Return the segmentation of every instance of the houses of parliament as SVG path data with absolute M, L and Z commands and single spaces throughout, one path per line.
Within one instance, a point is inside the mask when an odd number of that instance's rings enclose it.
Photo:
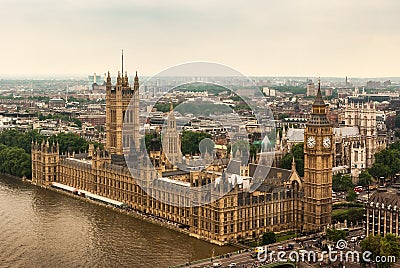
M 312 114 L 304 133 L 304 178 L 297 174 L 294 162 L 291 170 L 232 160 L 228 168 L 227 161 L 215 161 L 203 170 L 192 170 L 179 173 L 162 154 L 164 150 L 181 159 L 173 153 L 180 152 L 180 142 L 174 116 L 169 117 L 162 148 L 151 148 L 150 158 L 157 157 L 158 167 L 163 169 L 161 181 L 157 175 L 157 169 L 148 168 L 148 163 L 139 156 L 134 161 L 143 165 L 139 175 L 133 177 L 124 159 L 124 143 L 139 147 L 139 80 L 136 73 L 132 87 L 126 73 L 118 73 L 116 84 L 112 84 L 109 72 L 106 82 L 106 142 L 104 150 L 96 149 L 91 145 L 85 154 L 60 154 L 58 146 L 45 141 L 41 143 L 32 143 L 32 182 L 38 185 L 50 186 L 56 183 L 97 195 L 123 203 L 128 207 L 139 212 L 156 216 L 184 226 L 189 229 L 190 235 L 220 245 L 232 242 L 256 238 L 268 231 L 278 232 L 291 231 L 311 232 L 320 231 L 331 223 L 332 197 L 333 129 L 326 116 L 326 107 L 319 89 L 312 107 Z M 224 188 L 234 176 L 245 178 L 241 180 L 235 180 L 232 189 L 220 198 L 206 204 L 196 204 L 188 195 L 164 184 L 178 184 L 183 187 L 195 188 L 211 184 L 211 191 Z M 149 194 L 141 186 L 143 181 L 152 181 L 153 190 L 181 201 L 187 205 L 168 204 Z M 244 180 L 252 180 L 258 177 L 266 178 L 255 190 L 244 186 Z M 133 131 L 127 136 L 123 129 L 126 125 Z

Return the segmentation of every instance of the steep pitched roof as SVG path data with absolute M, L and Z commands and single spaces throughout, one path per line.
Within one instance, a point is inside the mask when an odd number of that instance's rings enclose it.
M 376 191 L 369 199 L 370 204 L 372 202 L 375 204 L 379 203 L 380 204 L 384 204 L 385 206 L 386 207 L 390 205 L 393 207 L 396 206 L 399 208 L 400 208 L 400 194 L 395 191 L 394 189 L 390 189 L 389 191 Z

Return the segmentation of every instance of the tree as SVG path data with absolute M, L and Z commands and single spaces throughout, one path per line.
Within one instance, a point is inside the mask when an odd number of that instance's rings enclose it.
M 395 122 L 395 126 L 396 128 L 400 128 L 400 114 L 398 114 L 397 116 L 396 114 Z
M 381 163 L 375 162 L 368 170 L 368 171 L 374 178 L 378 180 L 382 177 L 386 178 L 388 177 L 390 173 L 390 169 L 388 166 Z
M 349 189 L 347 196 L 346 195 L 346 200 L 350 202 L 354 202 L 357 198 L 357 196 L 356 192 L 352 189 L 350 191 Z
M 370 235 L 362 241 L 360 245 L 361 246 L 362 252 L 368 251 L 372 253 L 373 254 L 369 257 L 371 260 L 375 260 L 378 255 L 379 257 L 380 253 L 381 243 L 380 245 L 381 236 L 379 235 L 373 236 L 375 235 Z
M 389 233 L 386 236 L 381 239 L 380 244 L 381 244 L 381 248 L 380 252 L 381 256 L 394 256 L 397 260 L 400 256 L 400 244 L 399 239 L 396 235 Z M 390 263 L 386 263 L 387 266 L 385 267 L 389 267 L 393 264 Z
M 306 95 L 306 88 L 302 86 L 274 86 L 274 89 L 278 92 L 289 92 L 296 95 L 297 94 L 301 94 Z
M 378 235 L 374 236 L 370 235 L 362 241 L 360 245 L 363 252 L 368 251 L 372 253 L 369 259 L 375 261 L 377 256 L 394 256 L 397 260 L 400 256 L 400 242 L 398 237 L 393 234 L 389 233 L 384 237 Z M 383 268 L 390 267 L 395 263 L 385 262 L 378 262 L 376 267 Z
M 400 141 L 396 142 L 390 145 L 389 148 L 389 149 L 394 150 L 399 150 L 400 152 L 400 142 L 398 142 Z
M 76 153 L 83 152 L 87 151 L 90 143 L 83 138 L 73 133 L 60 133 L 56 135 L 51 136 L 49 140 L 50 143 L 58 142 L 59 146 L 60 153 L 67 152 L 74 152 Z
M 250 158 L 254 160 L 255 159 L 256 159 L 258 152 L 259 154 L 261 150 L 261 146 L 258 144 L 254 144 L 254 142 L 251 146 L 250 144 Z
M 337 192 L 346 191 L 346 192 L 354 188 L 354 186 L 352 182 L 352 178 L 349 175 L 337 174 L 333 176 L 332 181 L 332 187 L 333 191 Z
M 34 141 L 39 141 L 43 140 L 43 137 L 38 131 L 34 130 L 29 131 L 24 133 L 24 132 L 19 131 L 15 130 L 5 130 L 0 133 L 0 143 L 5 145 L 9 147 L 16 147 L 24 149 L 24 151 L 30 154 L 31 150 L 31 142 Z
M 184 155 L 188 154 L 192 155 L 199 154 L 200 152 L 199 147 L 200 141 L 206 138 L 207 138 L 211 139 L 212 137 L 210 134 L 203 132 L 182 131 L 181 142 L 182 152 Z
M 375 162 L 368 170 L 371 175 L 377 179 L 380 179 L 381 177 L 388 178 L 393 178 L 396 173 L 400 172 L 400 143 L 399 142 L 392 144 L 389 148 L 385 149 L 380 152 L 375 154 Z
M 360 173 L 359 178 L 357 184 L 358 185 L 365 187 L 368 187 L 372 182 L 372 177 L 367 170 L 365 170 Z
M 332 219 L 333 221 L 344 222 L 346 219 L 348 223 L 352 223 L 354 224 L 362 222 L 364 219 L 364 210 L 363 208 L 355 207 L 351 207 L 353 208 L 345 209 L 337 209 L 333 210 L 332 215 Z
M 294 156 L 296 166 L 296 170 L 300 177 L 304 176 L 304 146 L 303 142 L 298 144 L 294 145 L 290 153 L 285 154 L 281 161 L 281 163 L 280 167 L 286 169 L 291 169 L 292 165 L 293 158 Z
M 262 245 L 266 245 L 271 244 L 276 242 L 276 236 L 274 232 L 267 232 L 262 235 Z
M 78 128 L 81 128 L 82 126 L 82 122 L 77 118 L 71 118 L 70 121 L 74 123 Z
M 9 147 L 5 145 L 1 144 L 0 147 L 0 172 L 20 177 L 26 176 L 27 178 L 31 177 L 31 159 L 30 154 L 26 153 L 22 148 L 13 147 Z
M 72 117 L 65 115 L 57 113 L 53 114 L 44 115 L 41 113 L 37 113 L 37 116 L 40 121 L 46 120 L 47 119 L 60 120 L 64 122 L 69 122 L 73 123 L 79 128 L 83 127 L 82 126 L 82 123 L 78 118 Z
M 281 113 L 278 115 L 278 119 L 281 120 L 285 119 L 286 118 L 290 117 L 290 115 L 286 113 Z
M 330 229 L 328 228 L 326 231 L 327 238 L 331 241 L 336 242 L 342 239 L 346 239 L 346 231 L 342 230 Z

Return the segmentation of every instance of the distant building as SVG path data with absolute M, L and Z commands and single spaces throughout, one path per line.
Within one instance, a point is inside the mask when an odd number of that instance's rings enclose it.
M 384 87 L 388 87 L 392 85 L 391 80 L 388 80 L 384 82 Z
M 327 97 L 328 97 L 332 96 L 333 92 L 333 88 L 329 87 L 325 87 L 327 88 L 324 88 L 326 98 Z
M 83 123 L 88 123 L 94 126 L 105 126 L 106 122 L 106 116 L 102 114 L 97 115 L 93 114 L 94 115 L 81 115 L 77 118 Z
M 375 105 L 371 102 L 363 103 L 346 102 L 344 109 L 338 114 L 336 111 L 328 112 L 327 117 L 331 123 L 335 125 L 339 123 L 340 126 L 334 128 L 333 131 L 334 136 L 333 145 L 335 152 L 333 159 L 333 167 L 346 167 L 353 174 L 353 177 L 355 183 L 361 171 L 371 166 L 374 162 L 374 154 L 385 148 L 386 148 L 386 136 L 378 134 L 377 113 Z M 284 130 L 282 134 L 282 144 L 284 152 L 289 152 L 294 145 L 303 142 L 301 138 L 304 134 L 304 128 L 290 128 L 286 131 Z
M 379 235 L 379 234 L 383 236 L 389 233 L 400 235 L 399 225 L 400 219 L 400 193 L 398 190 L 391 188 L 388 189 L 384 188 L 379 188 L 375 193 L 374 192 L 367 202 L 366 207 L 366 231 L 367 235 Z
M 88 77 L 88 81 L 89 85 L 96 84 L 103 84 L 103 81 L 101 76 L 96 74 L 95 72 L 93 75 L 89 75 Z
M 49 100 L 48 107 L 51 108 L 61 108 L 65 107 L 66 102 L 64 102 L 66 101 L 60 98 L 53 98 Z
M 368 81 L 366 84 L 366 88 L 368 89 L 372 89 L 379 88 L 381 87 L 381 82 L 379 81 L 370 81 L 372 80 Z
M 307 89 L 306 94 L 308 96 L 316 96 L 317 91 L 315 87 L 315 85 L 312 81 L 308 83 L 306 89 Z
M 276 90 L 268 87 L 263 87 L 263 93 L 267 96 L 275 97 L 276 95 Z

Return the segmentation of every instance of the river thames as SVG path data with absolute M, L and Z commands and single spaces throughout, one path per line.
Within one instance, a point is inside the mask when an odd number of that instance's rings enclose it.
M 31 185 L 26 182 L 0 175 L 0 267 L 167 267 L 199 259 L 210 257 L 214 248 L 217 255 L 235 250 L 235 247 L 221 247 L 204 242 L 175 231 L 146 222 L 104 207 Z

